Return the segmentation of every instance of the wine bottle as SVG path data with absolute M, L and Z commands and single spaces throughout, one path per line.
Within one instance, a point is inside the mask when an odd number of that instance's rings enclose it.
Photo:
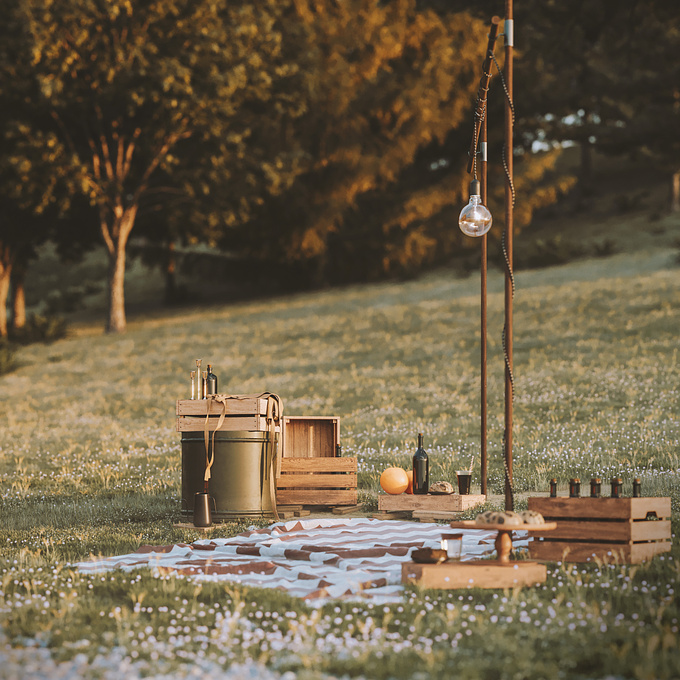
M 190 373 L 191 385 L 191 400 L 195 400 L 197 398 L 196 395 L 196 371 L 191 371 Z
M 196 378 L 196 399 L 200 399 L 204 398 L 203 390 L 202 375 L 202 369 L 201 367 L 202 363 L 202 359 L 196 359 L 196 372 L 195 370 Z
M 427 494 L 429 490 L 429 460 L 426 452 L 423 447 L 423 433 L 418 433 L 418 445 L 415 453 L 413 457 L 413 494 Z
M 206 377 L 207 382 L 206 391 L 207 395 L 217 394 L 217 377 L 212 371 L 212 365 L 208 363 L 207 378 Z

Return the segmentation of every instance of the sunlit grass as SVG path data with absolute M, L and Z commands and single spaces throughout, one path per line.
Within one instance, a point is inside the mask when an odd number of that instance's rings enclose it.
M 454 668 L 458 677 L 599 677 L 676 678 L 680 663 L 674 642 L 678 635 L 678 548 L 646 565 L 551 566 L 545 586 L 517 592 L 407 592 L 401 605 L 337 603 L 314 610 L 280 592 L 241 589 L 232 585 L 197 584 L 185 577 L 159 576 L 147 571 L 95 575 L 78 573 L 70 564 L 91 555 L 127 553 L 143 544 L 192 542 L 199 532 L 172 527 L 180 512 L 180 447 L 174 421 L 175 399 L 188 395 L 188 373 L 198 356 L 214 364 L 222 391 L 237 393 L 275 392 L 282 396 L 286 414 L 340 416 L 343 453 L 359 459 L 360 498 L 375 499 L 380 472 L 390 464 L 408 466 L 418 432 L 424 432 L 433 478 L 452 480 L 456 469 L 474 462 L 475 480 L 479 485 L 479 305 L 476 279 L 457 280 L 443 273 L 410 282 L 332 291 L 131 322 L 128 334 L 118 339 L 84 327 L 52 345 L 20 348 L 17 370 L 0 378 L 0 630 L 15 651 L 25 645 L 45 646 L 55 659 L 69 659 L 82 677 L 99 677 L 110 665 L 130 676 L 181 672 L 184 663 L 215 676 L 237 663 L 277 675 L 290 670 L 309 679 L 327 674 L 384 678 L 436 677 Z M 633 477 L 641 477 L 644 495 L 671 496 L 676 533 L 680 500 L 680 368 L 677 355 L 680 324 L 680 268 L 639 267 L 640 253 L 616 260 L 598 275 L 590 262 L 519 274 L 515 310 L 514 486 L 517 493 L 545 491 L 552 476 L 563 489 L 571 476 L 580 478 L 622 476 L 627 494 Z M 503 314 L 502 280 L 492 273 L 489 300 L 489 480 L 491 492 L 502 493 L 503 369 L 500 336 Z M 213 529 L 215 536 L 237 534 L 247 523 L 235 522 Z

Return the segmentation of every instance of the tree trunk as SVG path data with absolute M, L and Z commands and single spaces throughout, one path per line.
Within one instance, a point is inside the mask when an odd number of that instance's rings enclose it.
M 676 171 L 672 176 L 671 187 L 671 212 L 680 212 L 680 171 Z
M 166 304 L 174 304 L 177 300 L 176 271 L 176 265 L 175 246 L 174 242 L 169 242 L 167 249 L 167 260 L 165 272 L 165 300 Z
M 11 248 L 0 243 L 0 337 L 6 338 L 8 334 L 7 313 L 7 302 L 9 291 L 13 260 Z
M 126 254 L 124 244 L 122 246 L 119 239 L 114 254 L 109 256 L 108 298 L 109 304 L 109 314 L 106 329 L 107 333 L 121 333 L 126 331 L 126 319 L 124 289 L 125 267 Z
M 127 209 L 120 217 L 118 224 L 110 231 L 116 234 L 116 238 L 107 242 L 109 257 L 108 294 L 109 314 L 106 329 L 107 333 L 123 333 L 126 329 L 126 320 L 124 286 L 126 255 L 126 245 L 135 220 L 137 207 Z
M 11 278 L 12 288 L 12 327 L 15 332 L 24 328 L 26 324 L 25 288 L 24 287 L 27 266 L 16 263 L 13 269 Z
M 579 171 L 579 181 L 582 191 L 587 195 L 592 190 L 591 186 L 593 162 L 592 159 L 592 152 L 593 146 L 589 139 L 585 138 L 581 142 L 580 170 Z

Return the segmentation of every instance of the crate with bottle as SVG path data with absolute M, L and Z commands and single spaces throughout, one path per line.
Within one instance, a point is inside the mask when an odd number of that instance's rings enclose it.
M 669 497 L 529 497 L 528 508 L 541 513 L 546 521 L 557 522 L 557 528 L 549 535 L 533 539 L 529 544 L 531 558 L 546 561 L 585 562 L 597 560 L 617 561 L 621 563 L 636 564 L 671 550 L 671 502 Z

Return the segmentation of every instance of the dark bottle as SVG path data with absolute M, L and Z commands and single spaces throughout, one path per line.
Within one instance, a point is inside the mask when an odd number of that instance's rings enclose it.
M 418 444 L 417 449 L 413 457 L 413 494 L 427 494 L 429 490 L 429 462 L 427 454 L 423 447 L 423 433 L 418 433 Z
M 610 481 L 611 489 L 611 498 L 617 498 L 621 497 L 622 485 L 622 479 L 617 477 L 613 477 Z
M 206 394 L 208 395 L 217 394 L 217 377 L 212 371 L 212 365 L 208 363 L 208 369 L 206 379 Z
M 553 498 L 557 497 L 557 482 L 556 478 L 552 478 L 550 481 L 549 490 L 550 497 Z
M 576 498 L 580 497 L 580 485 L 581 487 L 580 479 L 576 478 L 572 478 L 569 482 L 569 497 Z
M 590 483 L 590 496 L 593 498 L 601 498 L 601 479 L 596 477 L 592 477 Z
M 635 478 L 633 481 L 633 497 L 641 497 L 641 482 L 640 478 Z

